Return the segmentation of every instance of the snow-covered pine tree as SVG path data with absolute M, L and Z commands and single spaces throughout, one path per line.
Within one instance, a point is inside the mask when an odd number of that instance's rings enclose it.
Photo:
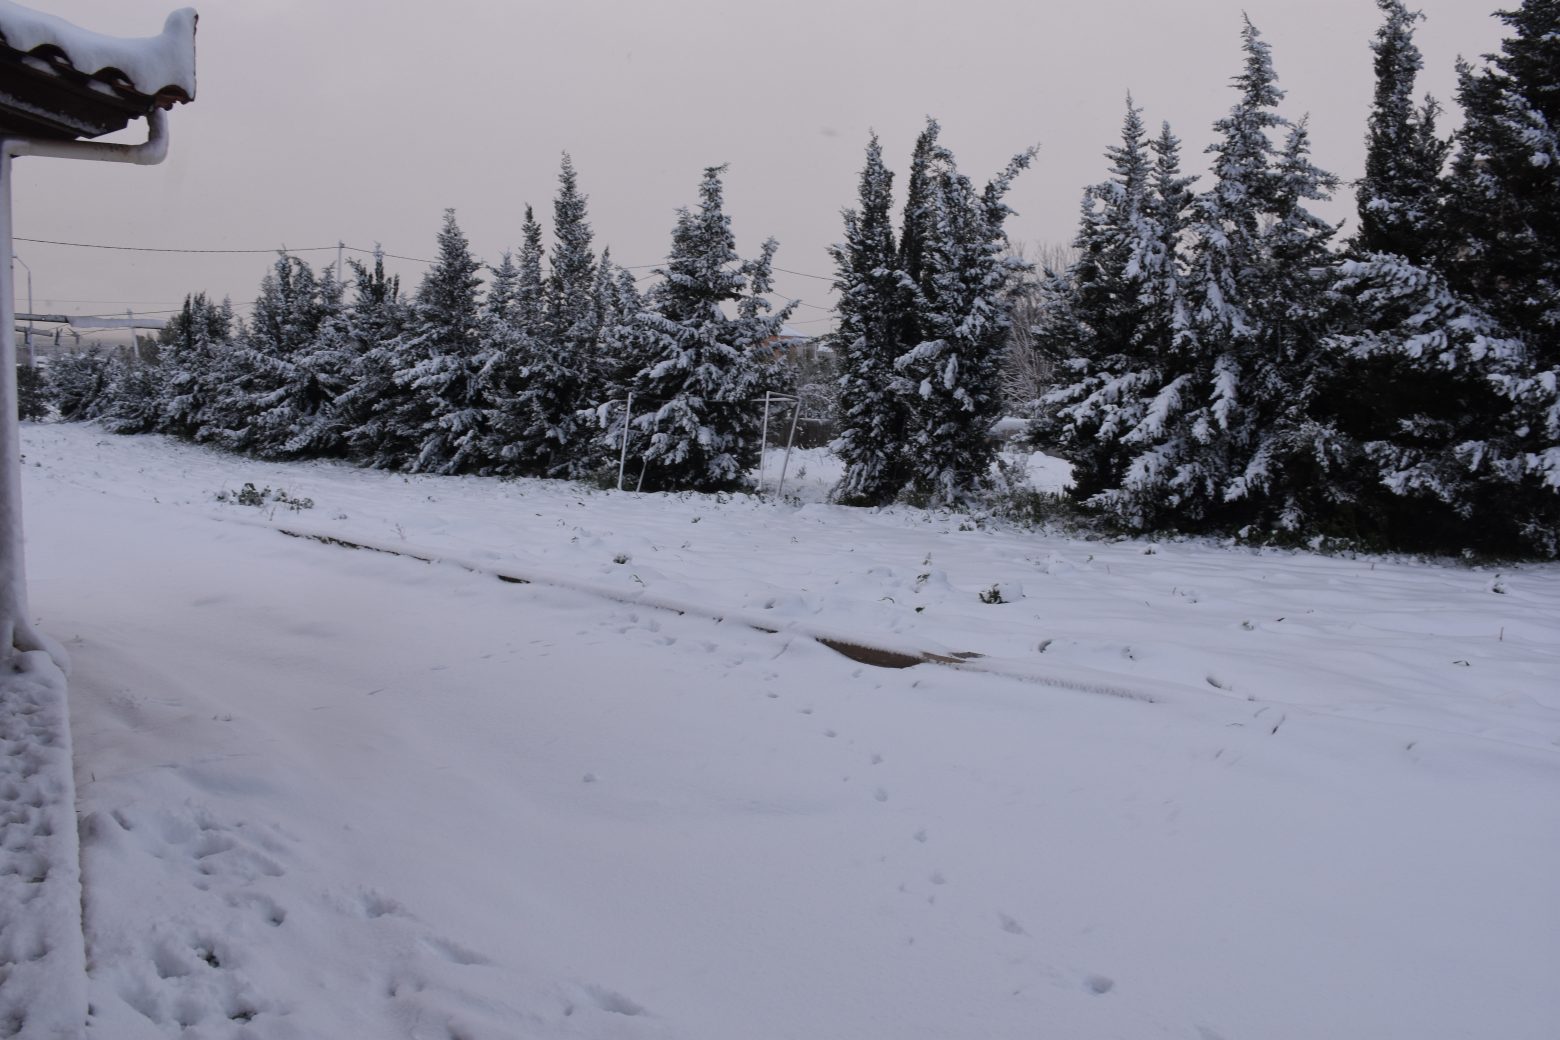
M 105 394 L 105 404 L 101 414 L 103 425 L 111 432 L 122 434 L 138 434 L 151 432 L 156 429 L 160 417 L 163 392 L 163 368 L 154 358 L 141 356 L 138 343 L 128 348 L 114 363 L 112 380 Z
M 506 342 L 510 352 L 511 365 L 500 375 L 498 395 L 491 402 L 488 437 L 491 445 L 488 452 L 496 471 L 512 475 L 532 472 L 526 437 L 532 422 L 532 408 L 526 396 L 527 382 L 525 371 L 532 361 L 545 334 L 546 288 L 543 273 L 543 229 L 530 205 L 525 206 L 522 232 L 522 245 L 516 261 L 513 286 L 505 286 L 509 298 L 503 305 Z M 494 316 L 499 312 L 489 305 L 485 313 Z M 490 324 L 489 333 L 498 331 Z
M 1387 546 L 1424 550 L 1471 547 L 1481 538 L 1469 522 L 1482 496 L 1468 458 L 1483 457 L 1490 433 L 1489 418 L 1502 410 L 1490 374 L 1511 371 L 1514 347 L 1476 306 L 1456 296 L 1433 268 L 1446 244 L 1440 221 L 1444 189 L 1439 177 L 1450 145 L 1434 135 L 1434 101 L 1417 110 L 1413 102 L 1415 79 L 1423 63 L 1411 36 L 1418 16 L 1395 0 L 1377 0 L 1385 18 L 1373 45 L 1377 86 L 1367 136 L 1366 178 L 1359 183 L 1360 228 L 1351 243 L 1351 256 L 1339 262 L 1339 288 L 1348 310 L 1336 333 L 1327 340 L 1320 393 L 1310 407 L 1318 422 L 1335 427 L 1358 475 L 1350 526 L 1355 537 Z
M 906 199 L 901 219 L 897 267 L 904 279 L 907 292 L 913 297 L 926 277 L 925 266 L 929 238 L 934 234 L 938 218 L 937 180 L 938 166 L 952 157 L 940 143 L 940 123 L 929 117 L 914 145 L 906 189 Z M 908 349 L 923 340 L 919 303 L 914 302 L 902 310 L 899 340 Z
M 514 319 L 522 332 L 532 340 L 544 335 L 546 303 L 546 287 L 543 271 L 544 250 L 542 224 L 535 218 L 532 206 L 526 205 L 522 232 L 522 245 L 518 260 L 518 273 L 514 301 Z
M 1520 478 L 1521 466 L 1513 462 L 1501 417 L 1509 406 L 1500 389 L 1523 370 L 1524 345 L 1463 295 L 1453 292 L 1439 272 L 1389 252 L 1341 261 L 1339 289 L 1353 300 L 1354 322 L 1328 340 L 1335 377 L 1336 423 L 1363 455 L 1358 534 L 1392 547 L 1420 551 L 1482 550 L 1507 553 L 1520 544 L 1521 516 L 1510 509 L 1509 486 Z M 1320 412 L 1326 417 L 1331 402 L 1324 400 Z
M 1269 48 L 1248 18 L 1243 25 L 1244 69 L 1234 82 L 1240 96 L 1230 114 L 1216 123 L 1212 187 L 1197 199 L 1187 232 L 1192 242 L 1185 285 L 1187 320 L 1175 322 L 1173 360 L 1159 372 L 1145 414 L 1130 437 L 1138 449 L 1119 486 L 1093 499 L 1129 527 L 1242 528 L 1298 530 L 1315 510 L 1310 491 L 1327 502 L 1334 489 L 1311 486 L 1316 473 L 1331 464 L 1329 437 L 1309 425 L 1306 409 L 1319 342 L 1328 330 L 1327 242 L 1334 230 L 1304 207 L 1306 202 L 1325 198 L 1336 181 L 1311 163 L 1305 125 L 1293 126 L 1274 110 L 1284 93 L 1278 88 Z M 1283 149 L 1276 148 L 1269 134 L 1288 129 Z
M 1446 222 L 1452 242 L 1442 261 L 1450 285 L 1498 322 L 1524 349 L 1516 372 L 1495 377 L 1508 407 L 1491 419 L 1504 433 L 1481 467 L 1486 480 L 1505 487 L 1502 508 L 1530 550 L 1549 556 L 1560 555 L 1560 0 L 1524 0 L 1517 9 L 1496 14 L 1514 31 L 1481 68 L 1460 64 L 1458 96 L 1466 117 L 1457 135 L 1458 151 L 1451 170 Z
M 621 456 L 625 427 L 629 427 L 628 398 L 639 372 L 648 366 L 646 339 L 639 317 L 645 305 L 632 272 L 611 263 L 605 252 L 597 272 L 603 288 L 599 297 L 602 319 L 599 352 L 602 381 L 593 413 L 593 422 L 596 429 L 596 451 L 599 459 L 617 461 Z M 634 440 L 634 431 L 630 428 L 627 434 Z
M 935 122 L 927 124 L 932 143 L 924 152 L 918 144 L 901 243 L 904 273 L 914 289 L 917 339 L 895 362 L 896 371 L 914 386 L 905 452 L 911 483 L 920 499 L 936 506 L 964 501 L 987 479 L 996 448 L 989 429 L 1000 415 L 1002 354 L 1009 325 L 1008 309 L 1011 285 L 1028 266 L 1009 249 L 1003 225 L 1012 211 L 1003 200 L 1015 177 L 1033 161 L 1033 148 L 1015 157 L 1001 174 L 979 190 L 957 169 L 951 152 L 935 142 Z
M 600 322 L 594 291 L 596 275 L 591 229 L 587 219 L 587 197 L 580 193 L 572 160 L 565 154 L 562 161 L 559 191 L 554 204 L 554 241 L 549 274 L 543 290 L 542 328 L 533 345 L 516 404 L 524 419 L 513 447 L 523 470 L 539 476 L 572 478 L 582 475 L 592 462 L 591 433 L 580 413 L 589 407 L 598 391 L 597 352 Z
M 1356 254 L 1391 253 L 1421 264 L 1437 250 L 1443 191 L 1441 176 L 1450 148 L 1450 141 L 1439 137 L 1436 126 L 1439 104 L 1428 96 L 1421 107 L 1414 102 L 1415 83 L 1424 61 L 1414 41 L 1414 25 L 1424 14 L 1409 11 L 1402 0 L 1376 0 L 1385 18 L 1372 43 L 1376 81 L 1374 100 L 1367 128 L 1365 174 L 1356 187 L 1360 223 L 1351 245 Z
M 305 361 L 317 335 L 322 314 L 318 280 L 310 264 L 283 251 L 263 279 L 250 321 L 231 349 L 224 352 L 217 367 L 218 391 L 208 410 L 210 421 L 202 428 L 201 435 L 227 449 L 267 457 L 285 456 L 285 446 L 298 431 L 301 419 L 318 408 L 324 397 Z
M 680 209 L 666 266 L 657 272 L 662 278 L 649 292 L 634 333 L 649 361 L 635 378 L 635 426 L 643 438 L 640 456 L 645 490 L 723 490 L 741 487 L 760 456 L 761 406 L 756 403 L 774 377 L 774 360 L 766 353 L 795 305 L 788 305 L 773 314 L 765 295 L 769 292 L 775 241 L 767 241 L 758 260 L 740 262 L 728 216 L 723 211 L 723 165 L 704 170 L 698 210 Z
M 85 350 L 59 356 L 51 361 L 50 386 L 53 400 L 60 420 L 69 422 L 90 420 L 99 416 L 107 405 L 107 393 L 112 383 L 114 373 L 112 363 L 99 346 L 94 345 Z
M 314 337 L 292 357 L 289 383 L 283 390 L 291 415 L 289 423 L 292 433 L 267 455 L 283 458 L 337 457 L 346 453 L 347 417 L 337 403 L 356 377 L 358 357 L 344 300 L 344 286 L 335 268 L 330 266 L 319 279 Z
M 48 373 L 43 367 L 21 363 L 16 366 L 17 407 L 19 421 L 39 421 L 48 417 L 51 398 Z
M 1150 342 L 1151 325 L 1164 325 L 1168 316 L 1151 313 L 1164 289 L 1151 294 L 1149 279 L 1168 274 L 1173 284 L 1178 281 L 1176 252 L 1179 227 L 1159 229 L 1151 189 L 1155 171 L 1140 112 L 1129 95 L 1119 144 L 1107 149 L 1111 178 L 1085 190 L 1079 231 L 1074 243 L 1078 258 L 1064 276 L 1052 275 L 1045 285 L 1043 325 L 1052 337 L 1071 334 L 1070 357 L 1059 385 L 1048 394 L 1030 437 L 1055 448 L 1073 463 L 1073 494 L 1084 500 L 1119 484 L 1131 451 L 1122 439 L 1140 424 L 1147 404 L 1140 390 L 1157 382 L 1155 344 Z M 1176 166 L 1178 145 L 1166 126 L 1156 147 L 1167 150 L 1160 160 L 1175 167 L 1169 187 L 1184 194 L 1185 185 Z M 1184 224 L 1184 198 L 1169 219 Z
M 457 224 L 453 209 L 448 209 L 438 239 L 438 255 L 419 286 L 407 328 L 397 340 L 395 382 L 410 392 L 392 417 L 397 440 L 419 442 L 416 455 L 398 460 L 401 466 L 416 472 L 455 473 L 482 469 L 487 463 L 480 450 L 489 442 L 485 430 L 491 404 L 482 397 L 480 346 L 481 334 L 479 262 L 472 257 L 466 237 Z
M 219 353 L 230 349 L 234 321 L 231 302 L 225 299 L 220 305 L 213 305 L 203 292 L 187 296 L 181 308 L 160 333 L 160 363 L 164 368 L 163 393 L 157 430 L 194 441 L 209 420 L 207 412 L 219 389 L 215 382 Z
M 1255 537 L 1276 531 L 1290 538 L 1306 534 L 1353 536 L 1359 491 L 1353 443 L 1315 406 L 1335 378 L 1325 341 L 1338 322 L 1339 300 L 1331 242 L 1338 228 L 1311 211 L 1306 203 L 1329 200 L 1339 180 L 1311 163 L 1307 119 L 1291 126 L 1273 169 L 1273 208 L 1263 217 L 1262 256 L 1251 312 L 1262 325 L 1252 353 L 1238 362 L 1248 374 L 1238 407 L 1247 423 L 1245 437 L 1235 439 L 1243 469 L 1224 486 L 1224 497 L 1234 523 L 1252 526 Z
M 835 309 L 839 324 L 831 340 L 840 361 L 838 436 L 831 448 L 847 467 L 832 496 L 841 503 L 877 506 L 891 502 L 910 477 L 905 458 L 911 385 L 895 368 L 895 361 L 907 348 L 901 338 L 905 313 L 914 305 L 914 291 L 900 270 L 892 220 L 892 173 L 884 166 L 879 138 L 873 133 L 867 147 L 866 160 L 860 179 L 858 208 L 844 211 L 845 240 L 830 249 L 836 268 L 834 287 L 839 294 Z
M 353 298 L 346 311 L 347 326 L 354 357 L 349 384 L 334 403 L 343 425 L 348 454 L 371 466 L 389 468 L 414 453 L 418 445 L 411 437 L 397 437 L 398 429 L 391 421 L 409 392 L 395 383 L 396 347 L 408 317 L 407 306 L 400 292 L 399 276 L 386 274 L 383 251 L 376 246 L 372 268 L 350 259 L 353 276 Z
M 519 472 L 505 454 L 515 437 L 507 422 L 514 413 L 513 402 L 522 383 L 522 373 L 529 354 L 529 340 L 518 323 L 520 270 L 511 251 L 505 250 L 497 267 L 490 267 L 490 280 L 480 311 L 480 329 L 478 351 L 481 392 L 488 405 L 488 415 L 483 425 L 487 442 L 481 449 L 485 464 L 482 472 L 508 474 Z
M 520 272 L 512 250 L 503 250 L 498 266 L 489 266 L 490 278 L 480 311 L 485 324 L 499 323 L 510 324 L 515 321 L 516 301 Z

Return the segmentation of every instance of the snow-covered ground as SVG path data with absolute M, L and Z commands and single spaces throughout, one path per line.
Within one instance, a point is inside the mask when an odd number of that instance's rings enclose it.
M 602 492 L 567 484 L 400 476 L 327 465 L 263 465 L 154 438 L 114 438 L 87 427 L 24 428 L 33 610 L 69 650 L 92 1037 L 757 1038 L 884 1037 L 1484 1038 L 1550 1040 L 1560 1004 L 1560 567 L 1473 567 L 1228 549 L 1203 543 L 1087 542 L 906 509 L 852 511 L 823 504 L 827 461 L 793 459 L 784 502 Z M 978 654 L 965 665 L 880 669 L 842 658 L 812 636 L 935 655 Z M 231 501 L 245 482 L 314 501 L 308 510 Z M 410 554 L 397 556 L 279 535 L 277 528 Z

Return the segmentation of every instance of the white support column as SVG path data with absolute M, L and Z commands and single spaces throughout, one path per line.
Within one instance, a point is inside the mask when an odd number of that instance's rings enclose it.
M 19 645 L 27 616 L 23 549 L 20 470 L 21 451 L 16 374 L 17 360 L 15 338 L 14 273 L 12 262 L 12 191 L 13 161 L 9 151 L 0 146 L 0 331 L 0 439 L 0 658 L 8 656 L 12 647 L 31 650 L 37 647 Z

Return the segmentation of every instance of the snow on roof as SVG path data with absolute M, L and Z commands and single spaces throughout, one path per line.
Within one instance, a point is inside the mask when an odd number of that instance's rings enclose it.
M 7 0 L 0 0 L 0 36 L 7 47 L 56 66 L 62 63 L 74 71 L 122 90 L 152 98 L 163 107 L 194 100 L 196 87 L 195 52 L 196 11 L 188 7 L 169 14 L 161 34 L 151 37 L 127 39 L 107 36 L 78 27 L 55 16 L 33 10 Z

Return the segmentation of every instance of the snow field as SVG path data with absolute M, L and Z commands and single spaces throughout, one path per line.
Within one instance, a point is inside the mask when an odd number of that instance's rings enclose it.
M 1555 568 L 1504 571 L 1235 551 L 1192 543 L 1082 543 L 1028 532 L 962 529 L 961 517 L 589 492 L 569 485 L 410 478 L 325 466 L 265 466 L 152 439 L 104 438 L 80 427 L 26 428 L 33 603 L 46 629 L 70 647 L 93 1035 L 109 1037 L 1018 1037 L 1548 1037 L 1560 1005 L 1549 979 L 1560 958 L 1560 909 L 1552 880 L 1560 855 Z M 277 535 L 282 523 L 440 551 L 464 560 L 775 617 L 779 633 Z M 861 666 L 785 629 L 800 625 L 987 655 L 977 665 L 1043 679 L 1146 691 L 1149 701 L 932 666 L 896 671 Z M 314 510 L 270 514 L 213 500 L 246 480 L 314 498 Z M 1023 594 L 989 605 L 978 594 L 995 582 Z

